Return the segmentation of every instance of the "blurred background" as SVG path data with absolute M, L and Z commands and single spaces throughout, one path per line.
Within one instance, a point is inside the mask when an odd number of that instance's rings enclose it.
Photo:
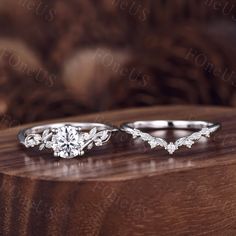
M 159 105 L 190 104 L 227 106 L 236 107 L 236 63 L 235 59 L 236 51 L 236 0 L 94 0 L 56 0 L 52 1 L 36 0 L 0 0 L 0 127 L 5 128 L 36 121 L 117 109 Z

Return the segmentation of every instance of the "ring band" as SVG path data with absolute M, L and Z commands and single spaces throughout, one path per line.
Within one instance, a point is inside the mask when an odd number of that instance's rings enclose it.
M 32 148 L 39 145 L 39 150 L 48 149 L 52 149 L 54 152 L 54 156 L 58 156 L 62 158 L 73 158 L 77 156 L 81 156 L 85 154 L 85 149 L 91 149 L 95 146 L 101 146 L 106 143 L 110 139 L 112 132 L 115 132 L 119 130 L 112 126 L 99 123 L 61 123 L 44 125 L 21 130 L 18 135 L 18 141 L 22 144 L 27 148 Z
M 218 123 L 214 123 L 203 121 L 186 121 L 180 120 L 182 121 L 176 120 L 157 120 L 153 121 L 137 121 L 121 125 L 121 129 L 126 132 L 132 135 L 134 139 L 137 138 L 141 138 L 143 141 L 148 142 L 152 149 L 158 146 L 162 147 L 167 150 L 169 154 L 172 154 L 182 146 L 186 146 L 189 148 L 191 148 L 193 144 L 197 141 L 202 137 L 207 137 L 209 138 L 211 134 L 218 130 L 222 126 Z M 196 133 L 196 131 L 190 135 L 185 137 L 180 138 L 174 142 L 170 142 L 168 143 L 165 139 L 158 137 L 153 136 L 147 133 L 141 131 L 140 129 L 155 129 L 162 130 L 160 129 L 187 130 L 198 130 Z

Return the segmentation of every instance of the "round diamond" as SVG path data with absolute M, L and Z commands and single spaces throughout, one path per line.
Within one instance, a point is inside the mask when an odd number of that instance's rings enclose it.
M 173 154 L 174 153 L 176 149 L 175 145 L 171 142 L 172 143 L 169 143 L 167 147 L 167 152 L 168 150 L 169 154 Z
M 149 141 L 149 145 L 150 145 L 152 149 L 156 147 L 157 145 L 157 141 L 154 139 L 153 139 Z
M 185 142 L 185 145 L 189 148 L 191 148 L 194 143 L 192 140 L 188 140 L 188 138 Z
M 210 130 L 207 128 L 203 128 L 200 132 L 207 137 L 210 137 Z
M 53 135 L 52 140 L 53 144 L 52 147 L 54 151 L 54 156 L 59 156 L 63 158 L 72 158 L 76 156 L 81 155 L 83 154 L 82 147 L 84 143 L 83 137 L 81 133 L 76 128 L 72 126 L 63 126 L 65 127 L 58 128 L 55 135 Z

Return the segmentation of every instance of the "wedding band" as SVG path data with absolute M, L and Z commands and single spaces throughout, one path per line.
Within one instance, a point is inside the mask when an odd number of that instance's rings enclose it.
M 158 146 L 162 147 L 170 153 L 168 154 L 172 154 L 182 146 L 186 146 L 189 148 L 191 148 L 193 144 L 197 141 L 202 137 L 205 137 L 209 138 L 211 134 L 218 130 L 222 126 L 218 123 L 214 123 L 203 121 L 191 121 L 163 120 L 158 120 L 154 121 L 137 121 L 121 125 L 121 129 L 126 132 L 132 135 L 134 139 L 139 138 L 148 143 L 152 149 Z M 198 130 L 188 136 L 183 137 L 178 139 L 174 142 L 170 142 L 168 143 L 165 139 L 158 137 L 153 136 L 147 133 L 141 131 L 141 129 L 152 129 L 163 130 L 167 129 L 180 130 Z
M 39 126 L 21 130 L 18 135 L 18 141 L 22 144 L 27 148 L 32 148 L 39 145 L 39 150 L 47 149 L 51 149 L 54 151 L 54 155 L 63 158 L 73 158 L 77 156 L 81 156 L 85 154 L 85 149 L 91 149 L 95 146 L 101 146 L 110 140 L 112 132 L 119 131 L 115 127 L 99 123 L 59 123 L 55 124 L 51 124 Z

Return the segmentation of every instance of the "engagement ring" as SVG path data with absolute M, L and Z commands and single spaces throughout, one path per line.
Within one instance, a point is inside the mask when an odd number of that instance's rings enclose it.
M 52 124 L 39 126 L 21 130 L 18 136 L 19 141 L 27 148 L 32 148 L 38 146 L 40 150 L 47 149 L 51 149 L 54 151 L 54 155 L 63 158 L 73 158 L 77 156 L 81 156 L 85 154 L 85 149 L 91 149 L 95 146 L 101 146 L 107 142 L 110 139 L 112 132 L 118 131 L 118 129 L 108 125 L 97 123 L 60 123 L 56 124 Z

